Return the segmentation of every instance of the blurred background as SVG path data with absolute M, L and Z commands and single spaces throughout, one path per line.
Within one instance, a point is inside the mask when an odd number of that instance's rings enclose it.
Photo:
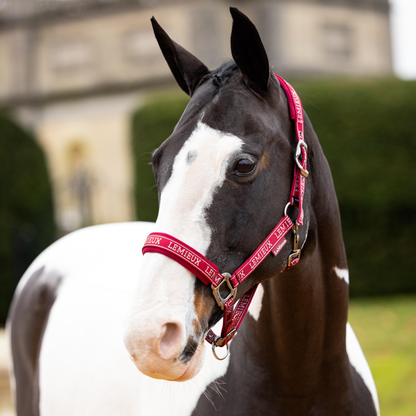
M 416 0 L 236 0 L 231 2 L 219 0 L 0 0 L 0 416 L 14 415 L 9 396 L 6 365 L 7 347 L 2 330 L 14 289 L 25 269 L 41 251 L 58 238 L 81 227 L 110 222 L 156 219 L 157 194 L 149 161 L 151 153 L 171 132 L 188 100 L 175 84 L 152 33 L 149 19 L 153 14 L 171 37 L 197 56 L 211 69 L 231 58 L 229 40 L 231 28 L 230 5 L 238 7 L 253 20 L 260 32 L 274 70 L 289 80 L 297 90 L 311 119 L 331 166 L 339 199 L 351 278 L 350 290 L 351 296 L 350 319 L 370 364 L 378 388 L 382 415 L 416 416 L 416 241 L 416 180 L 411 171 L 416 154 L 416 31 Z

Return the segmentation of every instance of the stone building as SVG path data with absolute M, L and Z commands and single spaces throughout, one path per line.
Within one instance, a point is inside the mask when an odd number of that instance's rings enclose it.
M 173 87 L 173 80 L 154 39 L 149 20 L 153 14 L 172 37 L 212 68 L 230 58 L 229 40 L 231 25 L 228 1 L 216 0 L 0 0 L 0 107 L 11 108 L 21 122 L 33 129 L 46 153 L 54 186 L 58 226 L 65 232 L 84 225 L 134 219 L 134 210 L 132 174 L 133 170 L 130 147 L 130 115 L 154 88 Z M 285 76 L 328 74 L 362 76 L 380 76 L 392 73 L 388 0 L 236 0 L 232 3 L 247 14 L 258 27 L 275 71 Z

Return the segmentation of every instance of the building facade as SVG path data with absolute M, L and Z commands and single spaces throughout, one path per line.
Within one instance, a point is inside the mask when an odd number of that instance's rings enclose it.
M 133 167 L 130 148 L 130 116 L 132 111 L 144 102 L 150 91 L 162 87 L 173 87 L 173 80 L 152 33 L 149 19 L 153 14 L 171 37 L 213 68 L 230 58 L 229 40 L 231 25 L 228 2 L 220 0 L 0 0 L 0 107 L 11 108 L 20 120 L 34 130 L 46 153 L 54 186 L 58 226 L 65 232 L 85 225 L 134 219 L 133 182 Z M 240 0 L 233 3 L 250 17 L 258 27 L 275 71 L 285 76 L 325 75 L 382 76 L 392 74 L 388 0 Z

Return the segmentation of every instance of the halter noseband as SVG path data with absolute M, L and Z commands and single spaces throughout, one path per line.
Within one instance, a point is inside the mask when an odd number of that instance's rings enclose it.
M 302 103 L 297 93 L 289 83 L 275 73 L 288 99 L 290 118 L 295 121 L 297 143 L 295 158 L 294 174 L 289 201 L 284 210 L 284 216 L 270 234 L 249 258 L 232 274 L 219 272 L 219 268 L 196 250 L 171 235 L 163 233 L 151 233 L 147 238 L 142 250 L 143 254 L 147 252 L 154 252 L 162 254 L 173 259 L 198 277 L 204 285 L 211 284 L 213 295 L 217 303 L 223 311 L 223 323 L 221 336 L 217 336 L 211 329 L 204 339 L 212 345 L 214 356 L 220 360 L 226 358 L 219 358 L 215 351 L 215 347 L 228 346 L 228 342 L 234 337 L 246 314 L 258 286 L 257 284 L 248 290 L 234 307 L 237 286 L 247 278 L 271 252 L 276 256 L 287 242 L 285 236 L 291 229 L 294 236 L 293 249 L 287 260 L 287 266 L 282 272 L 290 268 L 299 262 L 301 250 L 298 246 L 299 238 L 298 229 L 303 223 L 303 200 L 305 188 L 305 179 L 308 175 L 307 166 L 307 146 L 304 140 L 304 124 Z M 297 220 L 293 223 L 287 212 L 288 206 L 295 206 L 299 208 Z M 219 290 L 224 284 L 228 287 L 229 293 L 224 299 Z

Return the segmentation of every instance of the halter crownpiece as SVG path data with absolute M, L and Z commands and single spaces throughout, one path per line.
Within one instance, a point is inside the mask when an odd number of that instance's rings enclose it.
M 287 260 L 287 265 L 284 271 L 299 263 L 301 250 L 298 246 L 299 240 L 298 228 L 303 224 L 303 201 L 305 189 L 305 180 L 309 174 L 307 170 L 307 146 L 304 140 L 304 123 L 302 103 L 297 93 L 289 83 L 279 76 L 275 74 L 287 97 L 289 106 L 290 118 L 295 121 L 297 144 L 295 156 L 294 174 L 289 201 L 284 210 L 284 216 L 268 236 L 250 257 L 232 274 L 219 272 L 219 268 L 200 253 L 180 240 L 168 234 L 162 233 L 151 233 L 147 238 L 142 250 L 143 254 L 150 252 L 160 253 L 174 260 L 194 274 L 205 285 L 211 284 L 213 295 L 218 305 L 223 311 L 223 323 L 221 336 L 217 336 L 211 329 L 206 336 L 206 341 L 212 344 L 214 356 L 221 361 L 227 357 L 218 358 L 214 347 L 228 346 L 229 341 L 233 339 L 247 312 L 256 291 L 258 284 L 249 289 L 239 300 L 235 307 L 234 304 L 238 285 L 244 281 L 260 264 L 271 252 L 276 256 L 287 242 L 285 236 L 291 229 L 294 236 L 293 249 Z M 288 206 L 294 206 L 300 208 L 297 219 L 294 224 L 287 212 Z M 229 293 L 224 299 L 221 294 L 219 289 L 225 285 L 229 288 Z

